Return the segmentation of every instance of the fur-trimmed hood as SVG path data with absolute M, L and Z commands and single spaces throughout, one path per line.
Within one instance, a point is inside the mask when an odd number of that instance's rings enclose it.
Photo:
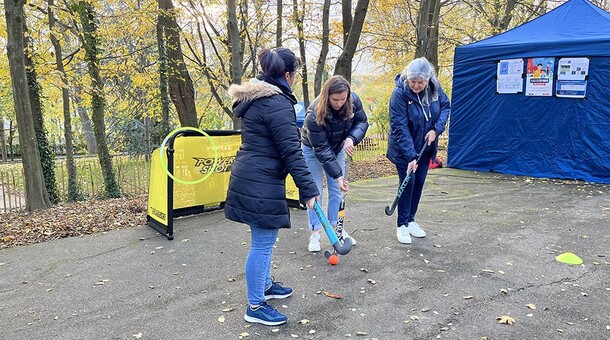
M 233 99 L 233 109 L 236 116 L 241 118 L 253 102 L 257 99 L 265 97 L 270 97 L 277 94 L 282 94 L 282 90 L 278 87 L 272 84 L 254 78 L 245 84 L 233 84 L 228 89 L 228 93 Z

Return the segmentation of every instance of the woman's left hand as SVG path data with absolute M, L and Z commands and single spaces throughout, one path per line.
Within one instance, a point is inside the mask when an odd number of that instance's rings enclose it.
M 436 132 L 435 130 L 431 130 L 426 134 L 425 139 L 427 141 L 428 145 L 431 145 L 435 140 L 437 136 Z
M 338 178 L 338 185 L 341 191 L 344 192 L 348 192 L 349 190 L 349 184 L 347 180 L 342 177 Z
M 352 140 L 353 139 L 349 137 L 345 139 L 343 146 L 343 148 L 348 155 L 351 156 L 352 156 L 355 148 L 354 145 L 354 141 Z

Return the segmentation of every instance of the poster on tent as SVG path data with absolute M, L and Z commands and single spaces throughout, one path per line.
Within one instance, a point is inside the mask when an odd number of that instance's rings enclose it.
M 554 66 L 555 58 L 542 57 L 536 58 L 527 58 L 527 65 L 526 90 L 526 96 L 552 96 Z
M 556 97 L 579 98 L 584 98 L 586 94 L 586 90 L 589 66 L 589 58 L 561 58 L 558 62 L 558 70 L 556 90 Z
M 505 60 L 500 60 L 497 66 L 497 94 L 503 94 L 518 93 L 523 92 L 523 59 L 507 59 Z

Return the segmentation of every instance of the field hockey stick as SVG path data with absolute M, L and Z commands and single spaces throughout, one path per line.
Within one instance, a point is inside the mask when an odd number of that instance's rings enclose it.
M 344 239 L 342 244 L 341 242 L 335 233 L 335 231 L 326 217 L 322 209 L 316 200 L 314 203 L 314 209 L 317 215 L 319 220 L 322 224 L 331 244 L 336 252 L 341 255 L 347 255 L 351 250 L 352 246 L 352 242 L 350 238 Z
M 413 172 L 412 169 L 407 172 L 405 179 L 402 182 L 398 190 L 391 207 L 386 205 L 385 210 L 386 215 L 391 216 L 395 210 L 397 206 L 400 197 L 401 197 L 402 193 L 407 185 Z M 423 153 L 427 146 L 428 146 L 427 141 L 424 141 L 424 144 L 420 151 L 417 155 L 416 160 L 416 164 L 418 164 Z
M 340 204 L 339 209 L 337 225 L 336 232 L 340 240 L 343 240 L 342 234 L 345 214 L 345 199 L 348 192 L 342 192 Z M 344 179 L 348 182 L 348 173 L 351 166 L 352 160 L 352 156 L 348 155 L 346 161 L 345 166 Z

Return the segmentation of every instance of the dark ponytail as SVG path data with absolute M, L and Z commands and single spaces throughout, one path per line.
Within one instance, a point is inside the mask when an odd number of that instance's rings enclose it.
M 283 77 L 286 72 L 295 72 L 300 66 L 300 61 L 291 50 L 284 48 L 276 48 L 274 49 L 262 49 L 258 55 L 259 64 L 261 65 L 262 73 L 270 78 L 277 79 Z

